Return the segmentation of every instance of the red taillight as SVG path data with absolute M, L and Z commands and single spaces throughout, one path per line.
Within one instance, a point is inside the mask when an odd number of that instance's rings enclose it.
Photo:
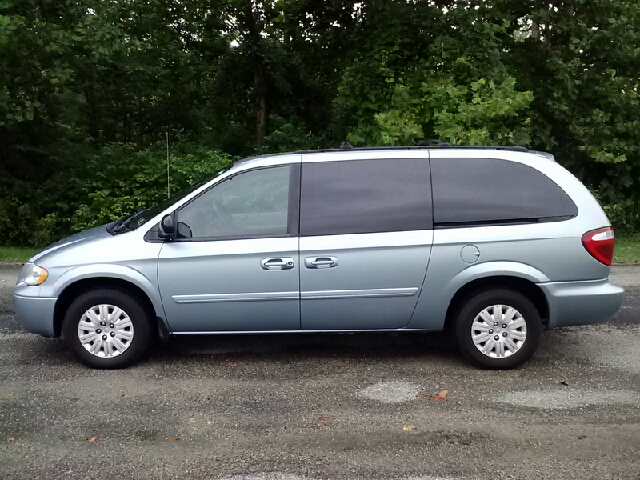
M 614 253 L 614 232 L 612 226 L 586 232 L 582 237 L 582 243 L 587 252 L 597 260 L 606 265 L 609 266 L 611 265 Z

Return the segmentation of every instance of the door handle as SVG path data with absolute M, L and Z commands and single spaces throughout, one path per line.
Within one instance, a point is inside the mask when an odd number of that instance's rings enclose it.
M 266 258 L 262 259 L 260 263 L 263 270 L 288 270 L 294 268 L 294 262 L 292 257 L 277 257 L 275 258 Z
M 306 257 L 305 260 L 305 267 L 309 269 L 319 269 L 330 268 L 338 266 L 338 259 L 335 257 Z

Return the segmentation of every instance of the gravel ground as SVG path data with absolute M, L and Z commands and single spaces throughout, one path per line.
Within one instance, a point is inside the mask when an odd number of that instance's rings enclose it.
M 537 355 L 521 369 L 504 372 L 481 371 L 468 366 L 441 335 L 392 334 L 251 336 L 181 339 L 155 349 L 147 360 L 124 371 L 94 371 L 77 364 L 61 340 L 46 339 L 24 332 L 15 321 L 9 298 L 18 271 L 0 267 L 0 478 L 51 479 L 196 479 L 219 478 L 231 480 L 398 479 L 640 479 L 640 267 L 615 267 L 611 277 L 629 292 L 620 313 L 609 324 L 586 327 L 569 327 L 546 332 Z

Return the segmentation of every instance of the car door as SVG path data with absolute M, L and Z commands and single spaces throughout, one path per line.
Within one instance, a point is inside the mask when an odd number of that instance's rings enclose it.
M 309 156 L 302 164 L 300 216 L 300 255 L 301 325 L 303 330 L 353 330 L 402 328 L 409 322 L 425 277 L 433 237 L 429 161 L 424 152 L 398 152 L 399 158 L 370 158 L 330 161 L 341 156 Z
M 171 330 L 177 333 L 229 332 L 234 331 L 296 330 L 300 328 L 298 242 L 299 164 L 250 169 L 228 177 L 193 199 L 176 211 L 179 238 L 164 244 L 159 256 L 158 271 L 158 282 L 167 321 Z

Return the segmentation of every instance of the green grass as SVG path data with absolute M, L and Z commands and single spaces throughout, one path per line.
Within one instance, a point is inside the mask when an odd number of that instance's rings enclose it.
M 640 263 L 640 234 L 633 237 L 622 237 L 620 238 L 616 237 L 615 242 L 614 258 L 613 261 L 617 263 Z
M 36 253 L 40 250 L 39 249 L 16 247 L 4 247 L 0 246 L 0 262 L 25 262 Z

